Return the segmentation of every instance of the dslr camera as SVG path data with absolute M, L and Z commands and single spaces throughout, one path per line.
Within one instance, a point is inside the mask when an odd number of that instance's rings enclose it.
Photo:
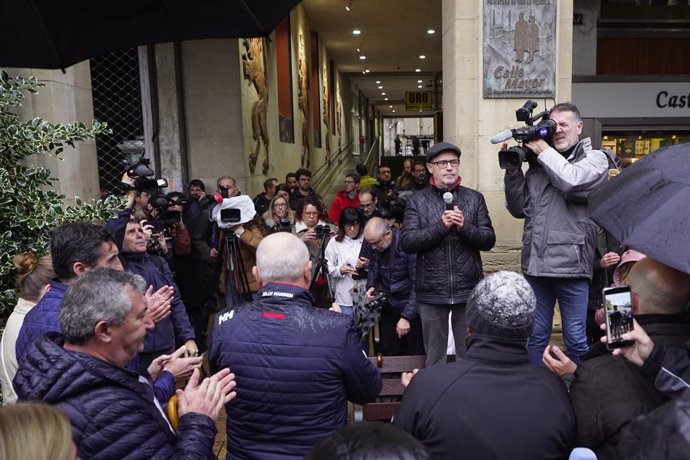
M 316 235 L 317 233 L 318 238 L 323 238 L 330 234 L 330 227 L 327 225 L 319 225 L 315 227 Z
M 376 291 L 374 294 L 373 299 L 365 303 L 365 307 L 370 311 L 374 312 L 379 311 L 388 303 L 387 295 L 382 291 Z
M 531 162 L 536 161 L 536 155 L 527 147 L 521 144 L 537 139 L 543 139 L 551 145 L 551 138 L 556 129 L 556 123 L 552 120 L 548 118 L 550 112 L 544 111 L 533 116 L 533 111 L 539 104 L 529 99 L 524 105 L 516 110 L 516 117 L 517 121 L 524 122 L 526 126 L 519 128 L 504 131 L 491 138 L 491 144 L 498 144 L 506 141 L 512 138 L 520 144 L 505 150 L 500 151 L 498 155 L 500 168 L 505 169 L 519 168 L 523 162 Z M 534 122 L 538 122 L 535 126 Z

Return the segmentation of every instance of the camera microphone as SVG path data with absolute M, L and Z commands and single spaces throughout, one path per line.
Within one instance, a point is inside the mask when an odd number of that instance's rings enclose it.
M 511 130 L 505 130 L 493 136 L 489 141 L 493 144 L 498 144 L 507 141 L 513 137 L 513 131 Z
M 217 193 L 212 196 L 211 201 L 215 201 L 216 204 L 222 204 L 223 202 L 223 196 L 220 194 Z
M 445 206 L 446 210 L 453 210 L 454 208 L 453 197 L 452 193 L 451 193 L 447 191 L 443 195 L 443 199 L 445 203 Z

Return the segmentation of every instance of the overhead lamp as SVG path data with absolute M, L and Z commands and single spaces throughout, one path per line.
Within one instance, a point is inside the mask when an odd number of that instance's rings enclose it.
M 381 95 L 384 96 L 386 95 L 386 92 L 382 92 Z
M 364 72 L 368 74 L 370 71 L 369 69 L 365 69 L 365 71 Z
M 417 87 L 421 89 L 422 87 L 422 85 L 418 85 Z
M 358 53 L 361 52 L 359 47 L 357 48 L 356 49 L 356 50 Z
M 378 89 L 383 89 L 383 87 L 384 86 L 380 85 L 379 84 Z
M 417 80 L 417 83 L 421 83 L 424 82 L 420 79 L 421 80 Z
M 352 31 L 353 35 L 359 35 L 361 34 L 361 30 L 357 29 L 355 29 Z
M 389 101 L 387 100 L 390 98 L 386 97 L 384 99 L 385 101 Z
M 392 108 L 394 106 L 390 105 L 389 104 L 389 108 Z
M 382 81 L 378 80 L 377 79 L 376 84 L 380 84 L 381 82 Z
M 392 112 L 393 113 L 395 113 L 397 111 L 393 109 Z
M 416 72 L 418 73 L 422 71 L 420 70 L 422 69 L 416 68 L 415 71 Z
M 351 9 L 352 4 L 352 0 L 350 0 L 346 6 L 345 7 L 346 11 L 348 11 L 348 13 Z
M 424 55 L 419 55 L 419 59 L 424 59 L 427 57 Z
M 427 32 L 427 34 L 431 35 L 435 34 L 435 30 L 433 29 L 428 29 Z

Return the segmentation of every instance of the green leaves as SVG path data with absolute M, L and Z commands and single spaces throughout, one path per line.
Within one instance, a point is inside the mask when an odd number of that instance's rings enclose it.
M 0 70 L 0 330 L 16 303 L 15 280 L 16 275 L 12 260 L 15 254 L 30 252 L 40 255 L 48 253 L 52 229 L 65 222 L 107 220 L 114 210 L 124 208 L 125 197 L 110 197 L 104 201 L 86 201 L 76 196 L 72 205 L 65 196 L 52 189 L 53 179 L 50 170 L 40 167 L 26 167 L 24 158 L 34 154 L 59 156 L 65 147 L 110 132 L 107 124 L 94 121 L 90 127 L 81 122 L 61 124 L 49 122 L 38 117 L 28 121 L 22 120 L 16 115 L 16 107 L 20 106 L 26 92 L 35 93 L 43 85 L 34 76 L 26 79 L 9 75 L 5 70 Z

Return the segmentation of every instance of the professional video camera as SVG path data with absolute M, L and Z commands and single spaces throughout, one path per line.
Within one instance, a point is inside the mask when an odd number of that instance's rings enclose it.
M 158 233 L 164 231 L 168 231 L 178 225 L 182 214 L 178 211 L 173 211 L 169 209 L 176 205 L 186 206 L 189 200 L 183 199 L 176 201 L 171 201 L 166 196 L 161 193 L 157 193 L 152 195 L 149 199 L 149 203 L 156 211 L 154 219 L 148 219 L 147 223 L 153 226 L 153 233 Z
M 548 118 L 549 112 L 544 111 L 532 116 L 533 111 L 539 104 L 529 99 L 522 107 L 516 110 L 516 120 L 523 122 L 528 126 L 504 131 L 491 138 L 491 144 L 497 144 L 502 143 L 512 138 L 521 144 L 538 139 L 545 139 L 550 145 L 552 136 L 556 129 L 556 123 L 552 120 Z M 499 165 L 501 169 L 519 168 L 522 162 L 528 162 L 536 160 L 536 156 L 530 149 L 523 145 L 518 145 L 499 152 Z M 540 121 L 535 125 L 533 124 L 537 121 Z
M 168 188 L 168 183 L 166 179 L 158 178 L 153 178 L 155 173 L 150 167 L 150 160 L 145 158 L 142 154 L 138 161 L 127 169 L 127 174 L 130 178 L 135 179 L 135 183 L 134 188 L 138 191 L 145 191 L 156 190 L 160 188 Z

